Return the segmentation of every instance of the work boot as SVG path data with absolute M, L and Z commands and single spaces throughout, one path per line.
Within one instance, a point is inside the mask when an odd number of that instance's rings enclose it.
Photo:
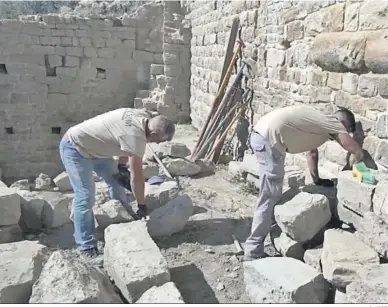
M 96 267 L 101 268 L 103 267 L 103 255 L 99 252 L 97 248 L 95 248 L 97 247 L 85 250 L 83 250 L 79 251 L 80 255 L 82 260 L 91 265 Z
M 241 260 L 243 262 L 252 261 L 265 258 L 268 257 L 268 254 L 264 253 L 262 256 L 254 257 L 246 255 L 243 256 Z

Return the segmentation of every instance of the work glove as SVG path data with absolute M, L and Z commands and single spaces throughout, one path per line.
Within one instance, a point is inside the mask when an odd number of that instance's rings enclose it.
M 139 219 L 143 219 L 144 217 L 146 220 L 148 211 L 147 205 L 142 205 L 138 204 L 138 209 L 136 213 L 136 214 Z
M 130 181 L 130 173 L 128 170 L 127 166 L 124 164 L 119 164 L 118 167 L 118 171 L 117 173 L 113 175 L 113 178 L 122 186 L 126 189 L 132 192 Z
M 334 182 L 332 180 L 328 179 L 317 179 L 319 180 L 315 182 L 315 184 L 320 186 L 327 187 L 332 187 L 334 186 Z

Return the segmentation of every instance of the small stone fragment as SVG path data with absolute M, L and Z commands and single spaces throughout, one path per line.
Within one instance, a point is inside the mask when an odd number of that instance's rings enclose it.
M 303 257 L 304 262 L 317 270 L 321 272 L 322 271 L 321 266 L 321 260 L 323 245 L 322 245 L 315 247 L 316 248 L 306 250 Z
M 36 178 L 35 183 L 35 189 L 38 190 L 49 190 L 51 187 L 51 178 L 47 175 L 42 173 Z
M 112 224 L 124 223 L 128 222 L 133 221 L 133 219 L 126 210 L 119 200 L 111 200 L 102 204 L 96 205 L 93 207 L 94 216 L 98 223 L 98 227 L 103 230 L 107 227 Z
M 184 158 L 190 155 L 191 153 L 190 149 L 184 144 L 172 142 L 166 142 L 160 144 L 155 152 L 159 158 L 165 157 L 167 156 L 179 158 Z
M 53 181 L 54 181 L 55 185 L 58 187 L 59 191 L 63 192 L 72 191 L 72 187 L 67 174 L 66 172 L 63 172 L 56 177 L 55 177 Z
M 201 166 L 200 166 L 195 163 L 190 161 L 190 160 L 183 158 L 170 158 L 168 157 L 163 159 L 163 162 L 171 175 L 174 176 L 192 176 L 198 174 L 201 170 Z
M 217 284 L 216 289 L 219 291 L 221 291 L 225 289 L 225 285 L 224 284 L 220 282 L 220 283 Z
M 139 304 L 159 304 L 157 303 L 164 304 L 184 304 L 184 301 L 179 291 L 173 282 L 168 282 L 161 286 L 155 286 L 146 291 L 140 298 L 136 303 Z
M 303 260 L 304 251 L 303 244 L 295 241 L 288 236 L 283 232 L 281 230 L 278 225 L 274 225 L 271 230 L 270 235 L 271 240 L 277 252 L 279 252 L 282 256 L 294 258 L 299 260 Z
M 143 172 L 145 179 L 148 179 L 154 176 L 158 176 L 159 174 L 159 166 L 156 164 L 145 164 L 147 165 L 143 165 Z
M 31 190 L 28 179 L 23 179 L 15 182 L 9 187 L 16 190 L 24 190 L 29 191 Z
M 46 201 L 40 197 L 39 193 L 35 192 L 31 192 L 22 190 L 19 190 L 18 193 L 20 197 L 21 201 L 21 216 L 19 222 L 20 226 L 24 232 L 32 232 L 39 231 L 43 226 L 42 220 L 43 214 L 43 209 L 45 205 Z
M 149 212 L 151 212 L 155 209 L 160 207 L 166 204 L 171 200 L 178 196 L 178 187 L 176 181 L 166 181 L 159 185 L 151 185 L 147 183 L 145 185 L 145 197 Z
M 215 252 L 210 248 L 206 248 L 205 251 L 206 252 L 210 254 L 214 254 Z

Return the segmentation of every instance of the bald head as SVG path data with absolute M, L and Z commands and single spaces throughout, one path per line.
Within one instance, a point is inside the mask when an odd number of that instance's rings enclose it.
M 340 120 L 343 125 L 344 125 L 348 132 L 353 133 L 355 132 L 356 128 L 356 123 L 354 114 L 348 109 L 346 108 L 340 108 L 339 110 L 335 112 L 335 116 L 336 116 L 338 120 Z
M 166 117 L 161 115 L 159 115 L 152 118 L 148 121 L 148 126 L 149 134 L 147 138 L 149 142 L 154 142 L 158 143 L 167 141 L 171 141 L 175 133 L 175 126 L 173 122 Z

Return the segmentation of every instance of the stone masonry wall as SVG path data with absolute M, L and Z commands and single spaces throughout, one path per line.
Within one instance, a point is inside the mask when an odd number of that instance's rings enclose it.
M 39 174 L 44 172 L 51 176 L 57 175 L 62 169 L 58 151 L 59 140 L 69 127 L 98 114 L 121 107 L 132 106 L 137 90 L 149 88 L 150 65 L 154 63 L 163 64 L 163 39 L 160 34 L 163 23 L 163 4 L 145 5 L 134 17 L 110 18 L 96 16 L 92 18 L 80 18 L 73 16 L 48 15 L 42 16 L 27 16 L 20 20 L 4 20 L 0 22 L 0 120 L 1 124 L 0 141 L 1 146 L 0 163 L 3 178 L 10 180 Z
M 299 104 L 310 104 L 324 112 L 331 113 L 339 106 L 348 107 L 356 114 L 366 138 L 361 133 L 357 135 L 359 140 L 381 168 L 387 166 L 388 151 L 387 107 L 388 54 L 387 50 L 388 22 L 386 15 L 388 8 L 388 1 L 370 0 L 366 1 L 350 0 L 285 1 L 270 0 L 258 1 L 243 0 L 239 1 L 182 1 L 192 26 L 191 55 L 191 116 L 194 127 L 199 127 L 203 124 L 217 90 L 228 38 L 233 18 L 239 18 L 242 29 L 242 38 L 246 44 L 244 52 L 247 57 L 257 58 L 256 72 L 254 80 L 255 97 L 253 105 L 255 115 L 254 122 L 261 116 L 274 109 L 288 105 Z M 346 165 L 346 152 L 334 142 L 330 142 L 320 148 L 322 162 L 334 173 Z M 305 159 L 299 160 L 305 167 Z

